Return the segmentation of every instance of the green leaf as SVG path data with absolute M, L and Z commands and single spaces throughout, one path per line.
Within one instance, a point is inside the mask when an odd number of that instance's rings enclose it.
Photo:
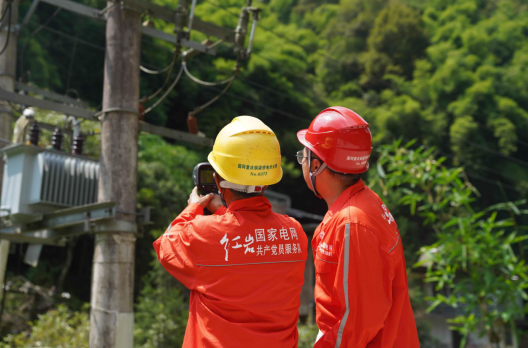
M 377 169 L 378 175 L 382 178 L 386 178 L 386 175 L 384 170 L 383 167 L 379 161 L 377 164 Z
M 419 140 L 415 138 L 416 139 L 413 139 L 408 142 L 404 145 L 404 148 L 408 149 L 409 148 L 413 145 Z

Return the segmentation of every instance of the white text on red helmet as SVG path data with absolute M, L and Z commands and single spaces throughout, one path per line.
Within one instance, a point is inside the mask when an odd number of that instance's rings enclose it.
M 359 161 L 363 160 L 367 160 L 370 156 L 366 156 L 358 157 L 347 156 L 347 160 Z

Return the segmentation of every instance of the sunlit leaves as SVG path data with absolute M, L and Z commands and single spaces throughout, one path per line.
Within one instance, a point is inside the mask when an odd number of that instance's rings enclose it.
M 496 334 L 500 336 L 501 328 L 527 313 L 520 300 L 527 298 L 528 278 L 528 268 L 523 258 L 527 239 L 526 226 L 519 226 L 516 217 L 525 213 L 526 200 L 497 204 L 476 212 L 470 204 L 478 197 L 471 183 L 467 181 L 462 168 L 447 168 L 435 157 L 433 148 L 417 147 L 412 141 L 402 147 L 401 141 L 382 147 L 377 171 L 379 182 L 385 192 L 396 191 L 401 193 L 400 203 L 408 207 L 412 215 L 417 214 L 424 218 L 424 224 L 436 232 L 436 242 L 420 249 L 421 258 L 415 267 L 426 267 L 426 281 L 433 283 L 437 293 L 429 298 L 431 302 L 430 311 L 441 305 L 459 308 L 457 316 L 450 321 L 452 329 L 460 331 L 462 335 L 479 331 L 482 335 L 487 334 L 492 342 Z

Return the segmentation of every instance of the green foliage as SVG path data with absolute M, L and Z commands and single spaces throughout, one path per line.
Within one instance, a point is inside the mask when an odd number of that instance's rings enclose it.
M 56 310 L 51 310 L 44 314 L 40 315 L 36 321 L 30 324 L 30 332 L 24 332 L 14 335 L 7 335 L 0 344 L 1 348 L 30 347 L 49 347 L 60 348 L 83 347 L 88 347 L 90 319 L 89 318 L 89 306 L 86 304 L 80 312 L 71 312 L 65 305 L 59 305 Z
M 457 330 L 465 337 L 472 332 L 480 331 L 481 335 L 488 334 L 491 343 L 499 343 L 505 326 L 513 325 L 515 320 L 523 317 L 528 311 L 528 307 L 521 304 L 528 296 L 525 290 L 528 286 L 528 267 L 525 263 L 523 242 L 528 239 L 525 231 L 528 227 L 519 225 L 519 216 L 528 212 L 520 209 L 527 201 L 509 202 L 493 205 L 480 211 L 475 211 L 471 204 L 476 198 L 476 191 L 464 176 L 463 168 L 446 168 L 442 163 L 446 158 L 437 159 L 433 154 L 434 148 L 427 149 L 422 146 L 415 150 L 411 148 L 413 141 L 401 146 L 401 141 L 382 147 L 378 165 L 378 181 L 384 191 L 398 191 L 402 193 L 399 203 L 408 206 L 412 215 L 418 215 L 423 218 L 423 224 L 436 232 L 436 243 L 421 248 L 422 256 L 417 266 L 427 266 L 426 281 L 435 283 L 436 290 L 448 289 L 446 293 L 440 292 L 430 299 L 432 303 L 427 311 L 431 311 L 442 304 L 461 309 L 452 321 L 452 329 Z M 520 251 L 520 257 L 516 255 L 515 250 Z M 461 347 L 465 345 L 464 337 Z
M 205 156 L 182 146 L 171 145 L 158 136 L 146 134 L 141 134 L 139 138 L 138 167 L 138 201 L 141 206 L 152 206 L 157 230 L 166 227 L 187 204 L 187 199 L 194 185 L 192 172 L 195 165 L 206 160 Z
M 145 275 L 142 290 L 136 308 L 134 336 L 135 342 L 135 347 L 148 348 L 179 347 L 182 345 L 188 317 L 188 302 L 182 295 L 183 286 L 176 281 L 169 273 L 165 271 L 158 261 L 153 250 L 152 253 L 154 259 L 151 263 L 151 270 Z M 157 237 L 161 234 L 160 231 L 153 231 L 153 236 Z
M 417 322 L 417 329 L 420 345 L 421 348 L 441 348 L 442 346 L 439 340 L 432 336 L 431 333 L 431 326 L 428 322 L 422 321 L 421 322 Z
M 515 231 L 504 210 L 495 217 L 486 208 L 506 198 L 496 183 L 500 180 L 514 202 L 528 192 L 528 151 L 528 9 L 525 0 L 297 0 L 267 0 L 253 4 L 263 9 L 250 61 L 243 62 L 241 72 L 228 93 L 198 115 L 199 129 L 211 138 L 235 116 L 243 114 L 259 117 L 275 131 L 281 144 L 285 177 L 273 189 L 289 194 L 296 208 L 323 214 L 325 207 L 306 189 L 293 155 L 301 148 L 295 136 L 297 130 L 305 128 L 318 112 L 329 105 L 341 105 L 355 110 L 369 122 L 376 146 L 401 138 L 418 139 L 421 144 L 435 145 L 444 158 L 435 158 L 430 150 L 387 148 L 380 153 L 381 161 L 374 178 L 397 219 L 409 265 L 416 260 L 416 250 L 439 241 L 439 235 L 451 233 L 453 239 L 442 240 L 447 246 L 433 255 L 490 271 L 492 282 L 484 301 L 504 300 L 495 292 L 510 292 L 524 280 L 503 280 L 514 273 L 497 273 L 497 264 L 521 262 L 520 244 L 507 241 Z M 96 111 L 101 105 L 105 42 L 104 23 L 61 11 L 42 30 L 30 35 L 55 12 L 54 6 L 40 6 L 20 35 L 17 78 L 73 97 L 77 94 Z M 144 274 L 151 272 L 151 242 L 184 207 L 192 185 L 191 171 L 196 163 L 205 160 L 207 149 L 198 149 L 191 145 L 173 146 L 158 137 L 141 134 L 139 146 L 138 206 L 152 206 L 155 236 L 147 235 L 137 247 L 136 286 L 144 304 L 155 300 L 157 288 L 176 291 L 171 283 L 158 284 Z M 184 77 L 163 103 L 146 116 L 147 122 L 186 131 L 186 113 L 215 96 L 218 91 L 196 85 Z M 217 56 L 199 55 L 188 62 L 189 69 L 202 80 L 218 81 L 231 75 L 235 60 L 231 45 L 223 44 L 217 47 Z M 197 5 L 196 14 L 203 20 L 230 28 L 236 28 L 240 8 L 246 4 L 246 0 L 206 0 Z M 166 42 L 142 36 L 141 64 L 153 69 L 166 67 L 172 60 L 174 47 Z M 141 344 L 156 345 L 145 338 L 149 329 L 156 333 L 156 342 L 164 342 L 159 333 L 165 330 L 181 330 L 179 319 L 160 309 L 170 320 L 148 324 L 146 317 L 140 327 Z M 149 95 L 161 86 L 166 76 L 141 73 L 141 95 Z M 38 111 L 37 120 L 64 125 L 64 116 Z M 86 146 L 88 156 L 99 155 L 99 136 L 89 136 Z M 444 273 L 447 285 L 453 278 L 459 280 L 464 271 L 461 266 Z M 478 264 L 476 256 L 489 251 L 493 258 L 490 266 Z M 153 19 L 157 29 L 172 33 L 173 24 Z M 459 259 L 457 246 L 481 243 L 466 250 L 465 259 Z M 99 124 L 85 121 L 83 131 L 98 133 Z M 100 0 L 80 0 L 85 4 L 102 9 L 107 3 Z M 152 0 L 157 4 L 174 8 L 173 0 Z M 193 30 L 191 40 L 201 41 L 207 37 Z M 41 145 L 48 145 L 51 132 L 44 131 Z M 508 205 L 518 225 L 523 224 L 512 206 Z M 21 2 L 21 15 L 30 7 L 30 2 Z M 423 293 L 415 292 L 413 304 L 420 302 Z M 517 261 L 506 252 L 511 244 Z M 465 166 L 463 171 L 457 168 L 447 169 L 444 165 Z M 169 306 L 181 314 L 177 301 Z M 466 175 L 476 180 L 469 185 Z M 497 316 L 486 314 L 488 322 Z M 80 39 L 73 50 L 75 35 Z M 456 224 L 446 224 L 456 218 Z
M 319 329 L 316 325 L 312 324 L 308 324 L 304 325 L 299 323 L 298 326 L 298 336 L 299 334 L 298 348 L 313 348 Z

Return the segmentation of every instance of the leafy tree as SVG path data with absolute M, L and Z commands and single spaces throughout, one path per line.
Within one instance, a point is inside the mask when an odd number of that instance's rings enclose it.
M 412 141 L 401 147 L 401 140 L 382 147 L 378 168 L 379 181 L 385 191 L 398 191 L 403 194 L 398 203 L 409 206 L 412 215 L 416 214 L 423 218 L 424 225 L 435 230 L 437 240 L 433 245 L 421 247 L 422 258 L 419 264 L 427 266 L 426 280 L 435 284 L 437 290 L 448 288 L 448 294 L 439 293 L 433 297 L 429 312 L 442 303 L 460 309 L 459 314 L 451 320 L 452 328 L 459 331 L 464 337 L 460 345 L 464 348 L 468 333 L 478 331 L 482 335 L 487 334 L 491 343 L 499 343 L 504 338 L 505 326 L 511 326 L 515 333 L 515 321 L 528 312 L 528 305 L 522 305 L 522 300 L 528 300 L 525 290 L 528 286 L 528 267 L 524 260 L 523 243 L 528 237 L 524 231 L 528 227 L 520 225 L 517 217 L 528 212 L 519 208 L 527 201 L 509 202 L 493 205 L 480 211 L 475 211 L 471 204 L 477 197 L 478 193 L 464 176 L 462 167 L 448 168 L 443 165 L 445 158 L 436 158 L 433 154 L 434 148 L 427 149 L 422 146 L 415 150 L 411 150 Z
M 82 347 L 88 347 L 90 321 L 88 311 L 88 305 L 85 305 L 81 311 L 77 312 L 72 312 L 64 305 L 59 305 L 57 308 L 39 316 L 38 320 L 30 324 L 31 329 L 30 333 L 22 332 L 16 335 L 7 335 L 0 344 L 1 348 L 30 347 L 54 347 L 59 348 Z
M 151 263 L 151 270 L 144 276 L 144 284 L 136 307 L 134 337 L 136 347 L 146 348 L 181 347 L 185 332 L 188 316 L 188 302 L 182 294 L 184 290 L 183 286 L 174 278 L 160 265 L 153 250 L 152 252 L 153 260 Z M 154 238 L 158 238 L 160 230 L 152 233 Z

